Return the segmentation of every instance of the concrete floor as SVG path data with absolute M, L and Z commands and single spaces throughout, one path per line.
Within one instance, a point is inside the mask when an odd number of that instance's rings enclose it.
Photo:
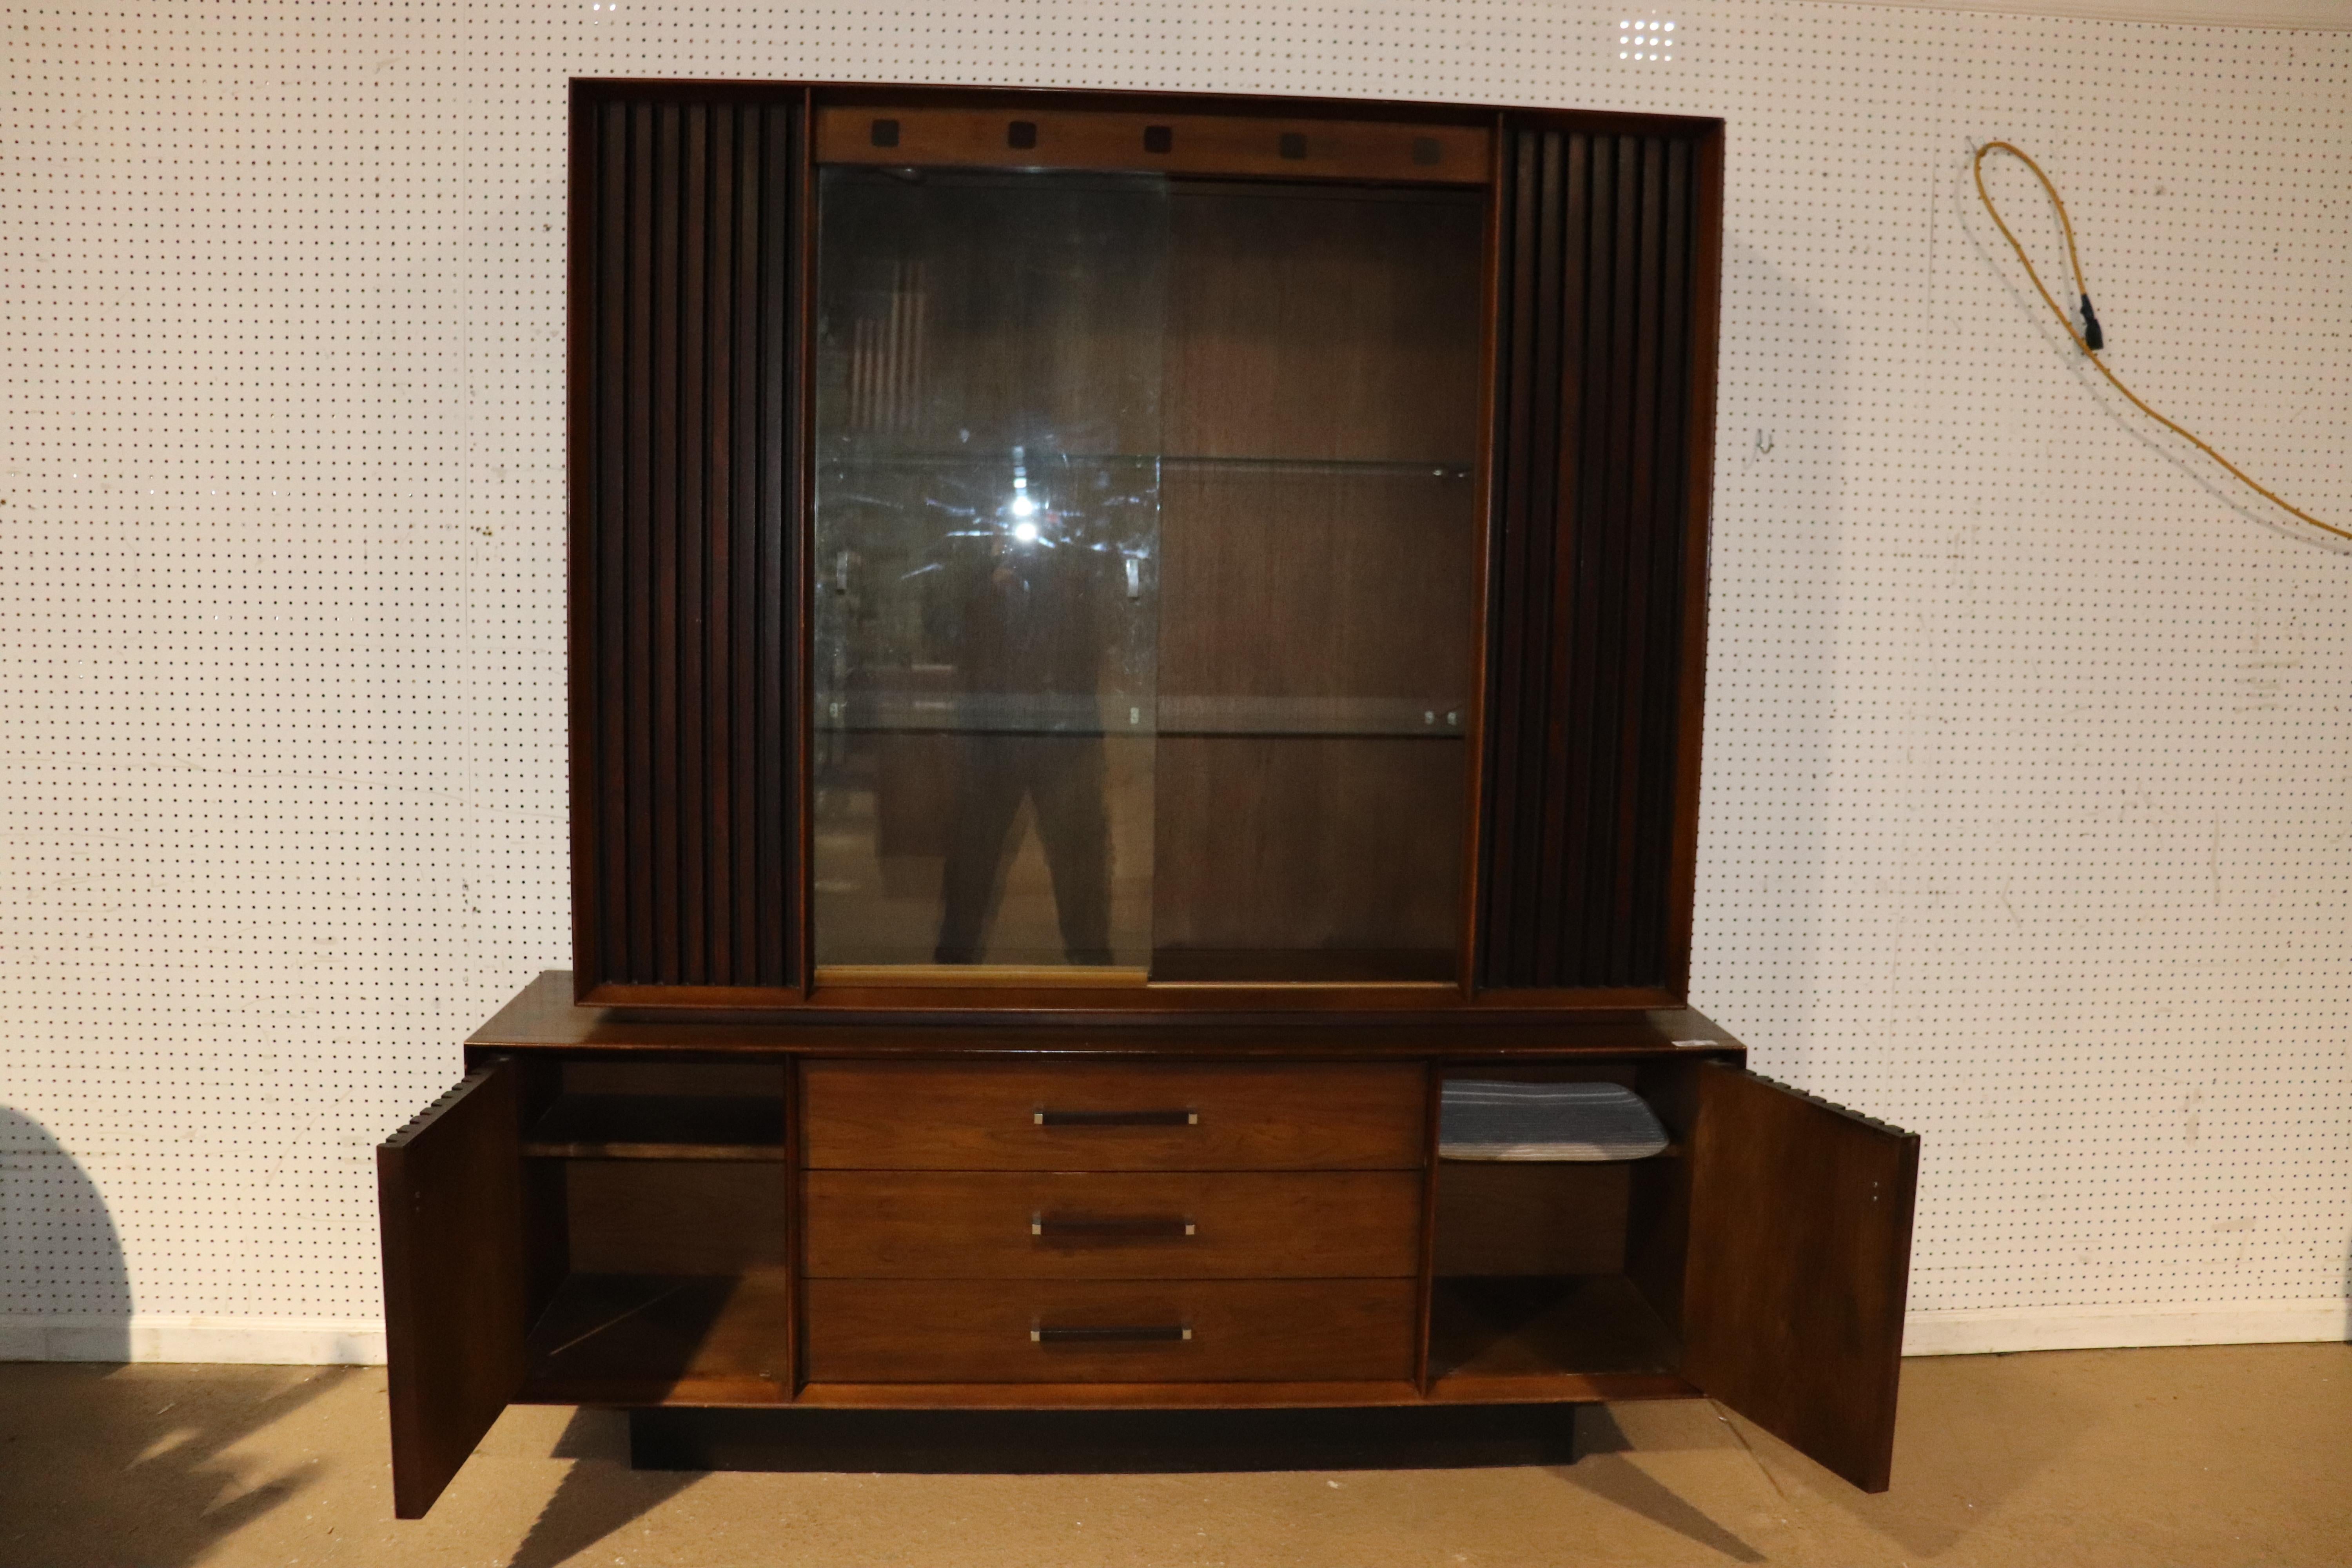
M 1246 1565 L 1584 1568 L 1611 1564 L 1957 1564 L 2214 1568 L 2352 1564 L 2352 1345 L 2279 1345 L 1914 1360 L 1907 1363 L 1894 1490 L 1874 1499 L 1859 1494 L 1754 1428 L 1705 1403 L 1614 1405 L 1585 1421 L 1586 1456 L 1571 1466 L 1186 1474 L 638 1473 L 627 1468 L 623 1417 L 560 1408 L 510 1409 L 425 1522 L 390 1520 L 382 1369 L 0 1364 L 0 1564 L 7 1568 L 161 1568 L 174 1564 L 723 1565 Z

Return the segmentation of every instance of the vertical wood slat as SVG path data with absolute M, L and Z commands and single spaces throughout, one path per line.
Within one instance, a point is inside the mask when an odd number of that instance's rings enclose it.
M 785 344 L 798 336 L 793 277 L 797 271 L 793 202 L 781 191 L 800 165 L 785 113 L 764 115 L 762 163 L 776 198 L 766 203 L 761 235 L 761 494 L 759 518 L 761 632 L 757 654 L 762 667 L 782 671 L 787 659 L 787 625 L 799 626 L 802 601 L 786 570 L 788 551 L 800 517 L 796 466 L 788 460 L 802 445 L 795 355 L 785 353 Z M 798 810 L 761 810 L 757 813 L 760 837 L 757 868 L 762 888 L 776 889 L 773 897 L 761 899 L 757 984 L 780 986 L 797 965 L 792 955 L 799 889 L 797 885 Z M 757 708 L 759 800 L 782 804 L 795 799 L 797 781 L 787 773 L 786 691 L 781 679 L 759 688 Z
M 579 984 L 797 985 L 798 783 L 783 763 L 799 715 L 801 608 L 785 590 L 800 435 L 793 366 L 800 348 L 795 202 L 803 116 L 799 100 L 599 84 L 574 89 L 574 205 L 580 207 L 572 375 L 586 383 L 576 401 L 572 535 L 574 691 L 575 899 Z
M 1695 405 L 1696 287 L 1713 272 L 1696 253 L 1706 229 L 1696 144 L 1685 137 L 1547 129 L 1524 120 L 1506 132 L 1495 439 L 1494 585 L 1489 617 L 1486 826 L 1481 868 L 1480 984 L 1488 989 L 1679 988 L 1685 945 L 1665 928 L 1676 912 L 1677 837 L 1693 830 L 1694 803 L 1682 798 L 1685 750 L 1696 742 L 1683 698 L 1691 574 L 1703 571 L 1693 491 Z
M 651 979 L 674 984 L 680 979 L 677 941 L 679 844 L 677 813 L 678 609 L 679 472 L 693 460 L 679 447 L 679 248 L 682 238 L 682 117 L 685 106 L 664 102 L 656 109 L 649 288 L 651 507 L 646 647 L 651 805 L 649 843 L 653 939 Z
M 678 765 L 677 791 L 678 947 L 681 973 L 707 974 L 707 790 L 705 719 L 710 700 L 703 655 L 707 610 L 705 570 L 712 519 L 706 479 L 715 459 L 705 422 L 709 331 L 706 254 L 709 244 L 709 105 L 695 103 L 685 107 L 679 278 L 678 433 L 681 450 L 703 458 L 680 463 L 678 503 L 681 517 L 689 523 L 679 538 L 677 583 L 677 707 L 676 744 Z
M 625 511 L 610 521 L 621 537 L 625 576 L 604 588 L 623 602 L 624 705 L 619 712 L 604 716 L 622 728 L 625 739 L 624 819 L 628 843 L 627 885 L 619 902 L 629 911 L 626 973 L 651 976 L 655 971 L 651 829 L 652 712 L 651 595 L 643 587 L 650 581 L 653 546 L 652 420 L 645 400 L 653 377 L 652 205 L 656 184 L 653 147 L 659 107 L 641 102 L 631 106 L 627 171 L 629 215 L 625 277 L 615 280 L 617 298 L 610 306 L 625 312 L 627 350 L 622 368 L 626 472 Z
M 735 490 L 731 514 L 730 611 L 733 668 L 748 673 L 757 666 L 756 608 L 760 488 L 758 362 L 761 319 L 759 304 L 761 222 L 765 206 L 761 176 L 761 116 L 748 112 L 738 118 L 737 216 L 734 230 L 736 334 L 733 349 L 735 430 L 730 446 Z M 757 720 L 756 686 L 747 684 L 735 693 L 731 743 L 734 868 L 755 864 L 757 805 L 754 753 Z M 749 977 L 758 973 L 759 931 L 755 878 L 735 875 L 730 891 L 730 916 L 737 938 L 731 973 Z

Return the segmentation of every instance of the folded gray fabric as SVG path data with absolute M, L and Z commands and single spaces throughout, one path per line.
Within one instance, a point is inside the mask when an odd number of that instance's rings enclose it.
M 1640 1160 L 1667 1147 L 1667 1133 L 1645 1102 L 1627 1089 L 1609 1083 L 1555 1083 L 1488 1080 L 1446 1080 L 1443 1086 L 1439 1156 L 1455 1160 L 1553 1162 Z

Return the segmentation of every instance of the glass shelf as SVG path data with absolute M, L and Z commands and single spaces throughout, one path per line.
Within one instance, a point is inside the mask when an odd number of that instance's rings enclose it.
M 1160 695 L 1153 703 L 1116 706 L 1096 699 L 1051 694 L 933 694 L 879 691 L 830 702 L 821 728 L 847 734 L 961 734 L 1321 737 L 1369 737 L 1459 740 L 1465 735 L 1465 707 L 1460 697 L 1417 699 Z
M 1017 468 L 1042 477 L 1060 468 L 1148 468 L 1155 464 L 1162 473 L 1321 477 L 1419 478 L 1464 482 L 1475 477 L 1472 464 L 1438 459 L 1118 453 L 979 453 L 960 450 L 937 453 L 862 454 L 854 458 L 824 459 L 815 465 L 821 474 L 845 475 L 866 472 L 1008 472 Z

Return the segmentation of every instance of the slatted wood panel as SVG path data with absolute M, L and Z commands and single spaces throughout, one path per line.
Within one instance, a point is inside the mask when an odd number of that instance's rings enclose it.
M 1662 987 L 1680 992 L 1687 967 L 1689 847 L 1695 817 L 1696 679 L 1703 584 L 1706 467 L 1711 451 L 1711 347 L 1719 194 L 1708 142 L 1686 136 L 1603 134 L 1521 123 L 1507 128 L 1501 157 L 1491 590 L 1480 974 L 1488 988 Z
M 798 595 L 794 593 L 802 420 L 798 363 L 804 102 L 799 93 L 586 86 L 575 89 L 572 127 L 572 590 L 575 946 L 583 984 L 793 985 L 799 973 Z

